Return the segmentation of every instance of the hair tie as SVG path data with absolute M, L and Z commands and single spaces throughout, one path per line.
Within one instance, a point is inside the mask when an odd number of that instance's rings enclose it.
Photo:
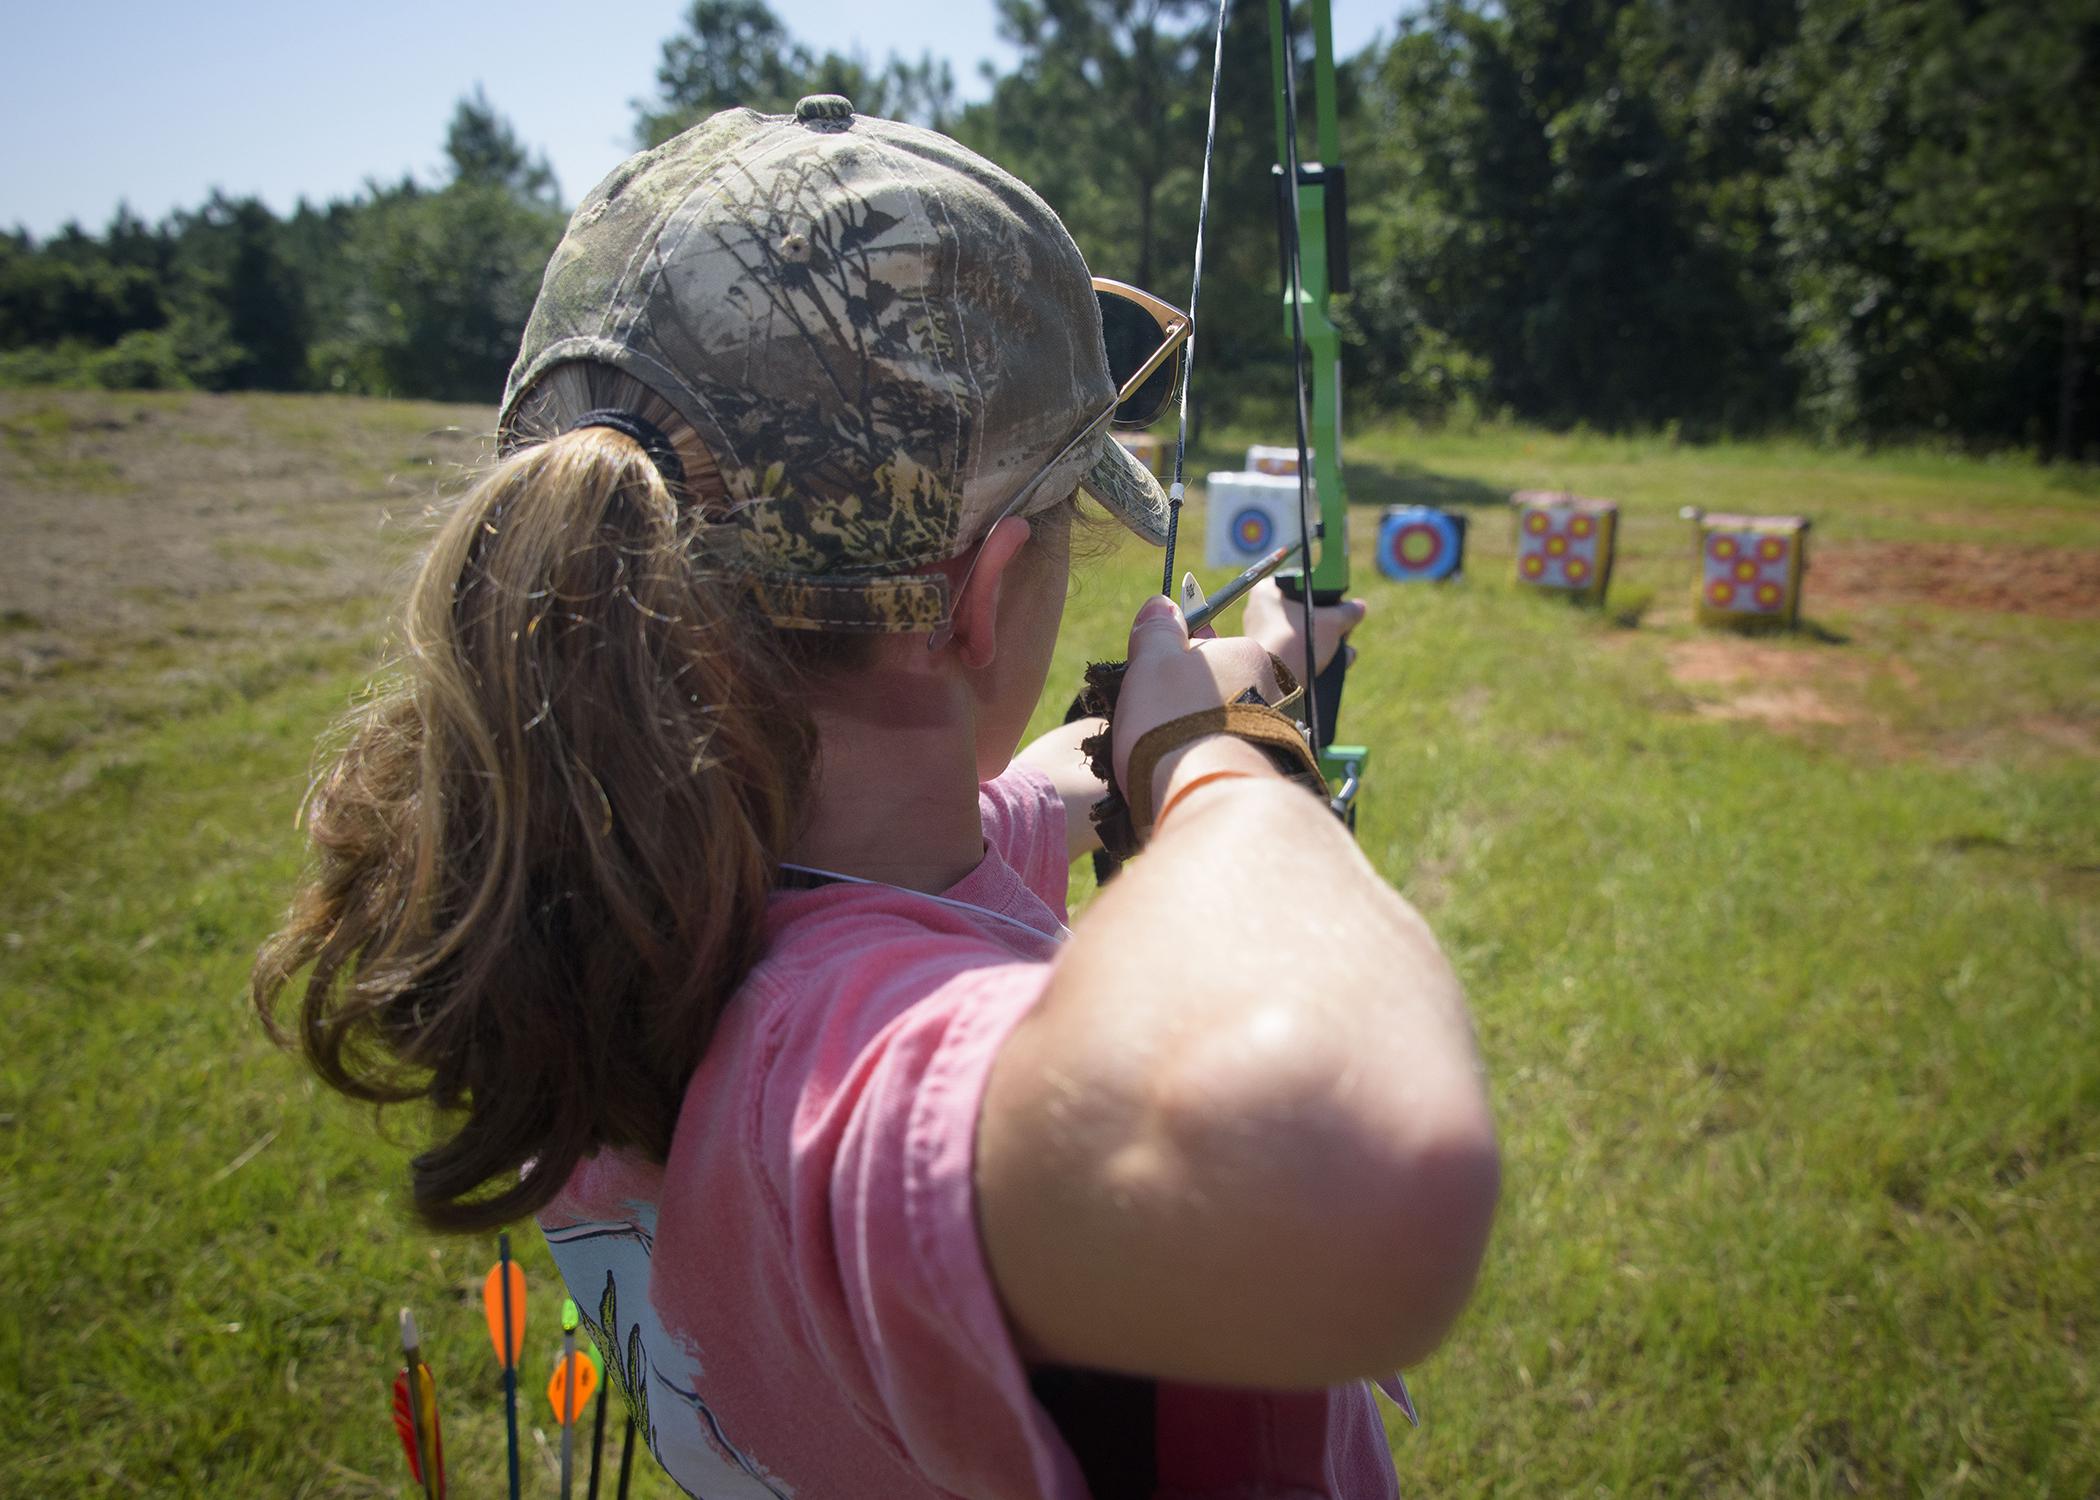
M 616 408 L 604 408 L 586 412 L 569 425 L 568 432 L 593 427 L 603 427 L 620 432 L 636 442 L 667 483 L 675 490 L 684 493 L 685 477 L 683 467 L 669 438 L 662 429 L 638 414 Z

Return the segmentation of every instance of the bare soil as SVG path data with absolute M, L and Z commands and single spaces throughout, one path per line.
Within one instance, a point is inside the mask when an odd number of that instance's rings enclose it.
M 1889 603 L 1917 603 L 1952 609 L 2029 614 L 2061 619 L 2100 619 L 2100 549 L 2059 548 L 2036 545 L 1896 541 L 1843 543 L 1810 547 L 1804 602 L 1810 614 Z
M 1857 697 L 1869 674 L 1867 663 L 1856 657 L 1832 657 L 1828 652 L 1713 634 L 1674 644 L 1666 654 L 1670 674 L 1678 684 L 1730 690 L 1725 698 L 1698 702 L 1693 712 L 1707 719 L 1756 721 L 1781 729 L 1854 723 L 1860 718 Z

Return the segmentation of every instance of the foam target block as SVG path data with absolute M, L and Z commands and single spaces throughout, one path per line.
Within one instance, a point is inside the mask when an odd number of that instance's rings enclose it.
M 1747 631 L 1792 629 L 1798 621 L 1810 521 L 1800 516 L 1756 516 L 1710 513 L 1698 517 L 1701 566 L 1695 597 L 1695 612 L 1701 624 Z
M 1510 499 L 1516 516 L 1516 580 L 1520 585 L 1593 604 L 1604 601 L 1614 558 L 1618 509 L 1614 502 L 1549 491 L 1520 491 Z
M 1376 563 L 1383 576 L 1399 582 L 1436 581 L 1456 577 L 1462 572 L 1466 517 L 1425 506 L 1392 506 L 1383 512 L 1378 535 Z
M 1247 450 L 1245 466 L 1247 472 L 1275 475 L 1295 476 L 1298 471 L 1298 451 L 1296 446 L 1252 445 Z
M 1299 482 L 1296 477 L 1249 472 L 1215 472 L 1206 477 L 1206 564 L 1211 567 L 1239 570 L 1282 545 L 1297 545 L 1302 537 L 1299 508 Z
M 1163 439 L 1152 433 L 1139 431 L 1129 432 L 1115 432 L 1115 439 L 1157 478 L 1166 478 L 1167 446 Z

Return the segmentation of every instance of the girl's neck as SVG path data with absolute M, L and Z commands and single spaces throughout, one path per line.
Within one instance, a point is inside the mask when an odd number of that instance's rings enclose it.
M 973 716 L 965 695 L 941 680 L 879 670 L 863 674 L 812 711 L 821 738 L 808 817 L 787 855 L 790 862 L 928 892 L 945 891 L 976 868 L 984 854 Z

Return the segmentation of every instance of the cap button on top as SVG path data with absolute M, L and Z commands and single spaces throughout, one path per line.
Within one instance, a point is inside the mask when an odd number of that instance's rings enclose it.
M 838 94 L 817 94 L 800 98 L 795 107 L 795 117 L 799 123 L 841 122 L 852 118 L 854 111 L 850 100 Z

